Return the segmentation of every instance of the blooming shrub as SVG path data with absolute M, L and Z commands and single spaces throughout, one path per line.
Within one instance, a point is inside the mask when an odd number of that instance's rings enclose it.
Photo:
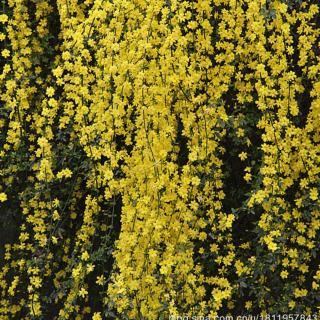
M 320 305 L 320 232 L 320 89 L 319 2 L 291 0 L 148 0 L 1 0 L 0 24 L 0 319 L 168 319 L 170 315 L 228 315 L 297 313 L 309 315 L 318 313 Z

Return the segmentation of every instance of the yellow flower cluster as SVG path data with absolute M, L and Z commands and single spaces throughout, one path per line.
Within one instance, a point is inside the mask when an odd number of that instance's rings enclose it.
M 0 237 L 0 319 L 151 319 L 166 319 L 170 316 L 194 316 L 240 315 L 245 312 L 260 314 L 288 313 L 313 314 L 319 311 L 320 257 L 320 70 L 320 7 L 317 1 L 291 0 L 56 0 L 3 0 L 0 15 L 0 227 L 5 231 Z

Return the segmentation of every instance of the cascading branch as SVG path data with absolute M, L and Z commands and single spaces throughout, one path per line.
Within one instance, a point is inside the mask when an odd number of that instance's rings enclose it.
M 320 22 L 318 1 L 285 0 L 148 0 L 85 0 L 1 0 L 0 9 L 0 319 L 168 319 L 170 315 L 191 316 L 291 314 L 317 315 L 320 307 L 320 232 Z

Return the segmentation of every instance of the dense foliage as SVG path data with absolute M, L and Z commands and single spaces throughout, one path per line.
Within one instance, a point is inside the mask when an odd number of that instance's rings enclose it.
M 2 0 L 0 8 L 0 319 L 168 319 L 169 315 L 202 315 L 206 316 L 278 313 L 316 314 L 320 306 L 320 198 L 320 21 L 318 1 L 272 0 Z

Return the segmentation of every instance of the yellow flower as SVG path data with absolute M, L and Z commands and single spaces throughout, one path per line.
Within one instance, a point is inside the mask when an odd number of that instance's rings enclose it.
M 247 159 L 247 153 L 245 152 L 243 152 L 239 154 L 239 159 L 240 157 L 241 161 L 245 161 L 243 160 Z
M 93 315 L 92 320 L 102 320 L 101 313 L 99 312 L 95 312 Z
M 246 301 L 245 306 L 246 309 L 249 310 L 252 308 L 252 301 Z
M 90 256 L 87 251 L 86 251 L 82 253 L 81 258 L 82 260 L 87 261 L 88 260 Z
M 305 297 L 307 295 L 308 291 L 306 289 L 302 289 L 296 288 L 294 291 L 294 295 L 296 298 L 301 297 Z
M 57 175 L 56 175 L 58 179 L 62 179 L 63 177 L 68 178 L 72 176 L 72 171 L 70 169 L 66 168 L 67 169 L 64 169 L 57 173 Z
M 83 298 L 88 294 L 88 292 L 85 288 L 81 288 L 79 292 L 79 296 Z
M 56 220 L 60 219 L 60 216 L 57 210 L 54 210 L 52 217 L 55 222 Z
M 59 65 L 57 68 L 53 70 L 53 74 L 56 75 L 54 76 L 58 78 L 62 76 L 63 72 L 63 70 Z
M 4 49 L 4 51 L 3 49 L 1 53 L 4 58 L 8 58 L 10 55 L 10 51 L 8 49 Z
M 87 272 L 89 273 L 93 271 L 95 266 L 96 265 L 90 264 L 88 264 L 87 267 Z
M 245 133 L 243 128 L 238 128 L 236 134 L 238 138 L 239 138 L 243 137 Z
M 315 201 L 318 199 L 318 190 L 316 188 L 312 188 L 310 192 L 310 198 Z
M 3 202 L 7 200 L 7 195 L 6 194 L 2 192 L 1 194 L 0 192 L 0 202 Z
M 1 14 L 0 17 L 0 23 L 4 23 L 8 21 L 8 16 L 5 14 Z
M 71 59 L 71 55 L 69 51 L 64 51 L 62 54 L 62 59 L 66 61 L 70 60 Z
M 48 97 L 52 97 L 53 96 L 55 92 L 54 88 L 50 87 L 48 87 L 46 91 L 46 93 Z
M 101 286 L 105 283 L 105 279 L 104 275 L 100 275 L 102 276 L 97 276 L 96 284 L 101 285 Z

